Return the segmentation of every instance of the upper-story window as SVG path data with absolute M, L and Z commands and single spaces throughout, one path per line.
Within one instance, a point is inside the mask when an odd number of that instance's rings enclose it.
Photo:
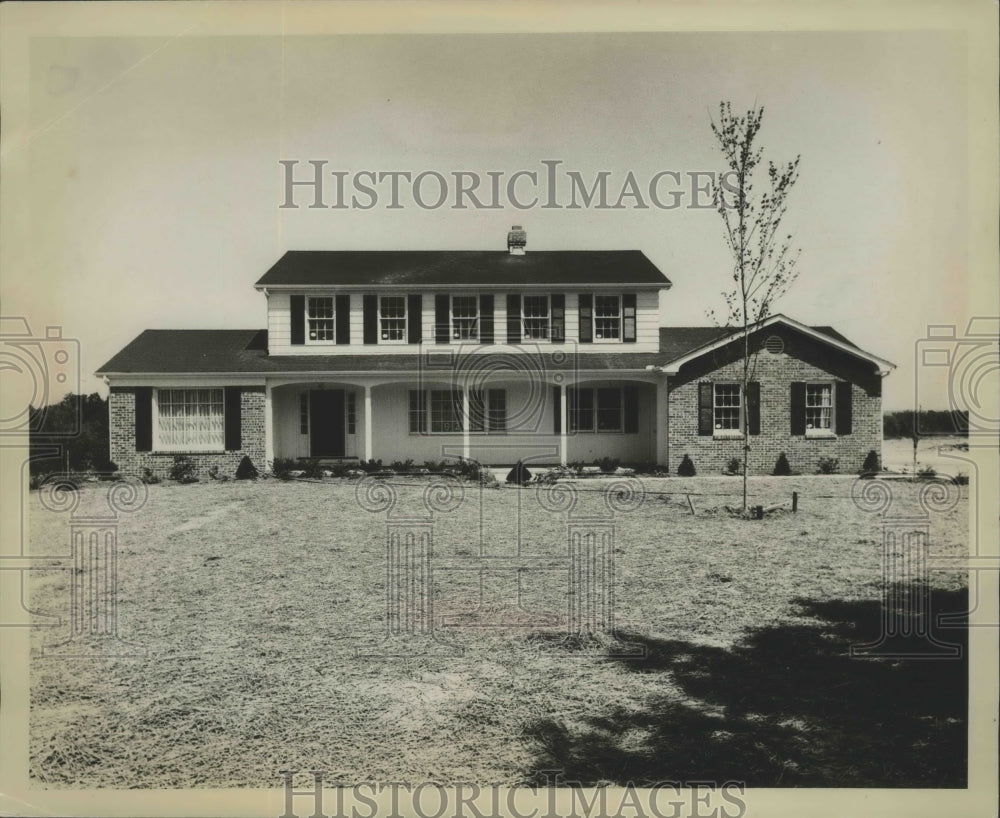
M 380 337 L 383 342 L 392 343 L 405 343 L 407 338 L 406 296 L 380 296 L 379 301 L 379 315 Z
M 335 322 L 334 299 L 330 297 L 308 297 L 307 302 L 307 309 L 306 313 L 308 336 L 309 342 L 329 342 L 335 340 Z
M 545 340 L 550 338 L 550 310 L 549 297 L 545 295 L 524 296 L 522 314 L 524 338 L 534 340 Z
M 607 340 L 617 341 L 621 339 L 621 297 L 617 295 L 596 295 L 594 299 L 594 336 L 596 341 Z
M 478 322 L 479 318 L 478 309 L 478 296 L 452 296 L 451 302 L 452 314 L 452 337 L 456 340 L 478 340 Z

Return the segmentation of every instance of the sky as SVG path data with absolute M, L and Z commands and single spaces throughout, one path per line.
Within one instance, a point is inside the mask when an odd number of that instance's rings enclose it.
M 309 209 L 307 192 L 296 192 L 299 209 L 283 208 L 283 160 L 299 160 L 298 178 L 308 175 L 307 159 L 326 160 L 326 171 L 402 171 L 544 173 L 543 159 L 590 180 L 607 170 L 612 201 L 630 171 L 643 186 L 659 171 L 686 174 L 723 168 L 709 125 L 723 99 L 739 111 L 762 104 L 764 157 L 779 162 L 801 155 L 800 178 L 790 196 L 786 225 L 801 253 L 798 282 L 775 309 L 807 324 L 830 324 L 864 349 L 898 364 L 883 388 L 885 409 L 912 408 L 917 386 L 925 409 L 948 406 L 945 382 L 914 367 L 915 347 L 932 323 L 963 325 L 973 315 L 998 311 L 972 298 L 969 247 L 970 127 L 967 34 L 961 31 L 676 32 L 418 35 L 60 36 L 32 37 L 27 50 L 27 121 L 5 144 L 6 162 L 19 162 L 17 254 L 6 256 L 1 283 L 5 315 L 26 315 L 35 334 L 55 323 L 80 344 L 81 392 L 104 387 L 92 373 L 145 328 L 244 328 L 265 326 L 265 299 L 251 285 L 288 249 L 502 249 L 512 223 L 526 227 L 529 251 L 567 249 L 639 249 L 674 283 L 661 302 L 665 325 L 709 325 L 706 310 L 720 307 L 731 269 L 718 214 L 709 208 L 595 208 L 420 209 L 404 191 L 402 209 L 387 209 L 385 192 L 375 208 Z

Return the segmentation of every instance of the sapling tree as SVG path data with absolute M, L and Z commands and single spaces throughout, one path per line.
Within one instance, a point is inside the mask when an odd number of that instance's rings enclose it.
M 726 168 L 716 176 L 712 189 L 714 205 L 722 220 L 724 239 L 733 261 L 731 276 L 732 286 L 722 293 L 725 307 L 721 313 L 711 310 L 708 315 L 718 324 L 741 329 L 743 348 L 741 374 L 743 456 L 742 505 L 745 513 L 748 506 L 748 464 L 751 450 L 749 416 L 746 404 L 750 383 L 754 380 L 758 350 L 752 347 L 750 337 L 754 328 L 769 317 L 775 302 L 785 294 L 797 277 L 798 249 L 792 249 L 792 234 L 782 232 L 781 225 L 786 213 L 788 195 L 798 179 L 799 156 L 788 162 L 777 165 L 771 160 L 762 168 L 762 149 L 757 142 L 765 108 L 756 106 L 742 116 L 733 115 L 730 102 L 721 102 L 717 119 L 711 119 L 711 128 L 723 155 Z

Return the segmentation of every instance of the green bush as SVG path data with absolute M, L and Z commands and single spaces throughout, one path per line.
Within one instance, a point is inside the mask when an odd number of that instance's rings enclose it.
M 248 456 L 244 456 L 236 469 L 235 479 L 240 480 L 258 479 L 259 473 Z
M 742 461 L 737 457 L 733 457 L 728 460 L 725 470 L 727 474 L 736 475 L 742 474 Z
M 358 466 L 359 469 L 369 474 L 375 473 L 383 470 L 383 464 L 381 459 L 378 460 L 372 459 L 365 461 L 366 460 L 359 461 Z
M 619 459 L 610 457 L 605 457 L 594 461 L 594 465 L 600 468 L 601 471 L 605 473 L 611 473 L 617 470 L 621 462 Z
M 291 472 L 297 469 L 298 465 L 295 459 L 291 458 L 275 458 L 272 464 L 272 475 L 277 478 L 283 480 L 290 480 L 292 476 Z
M 687 477 L 696 476 L 696 469 L 689 455 L 685 454 L 682 459 L 677 469 L 677 475 Z
M 140 477 L 141 482 L 145 484 L 157 484 L 161 482 L 160 478 L 153 473 L 149 468 L 143 468 Z
M 780 452 L 771 475 L 778 476 L 787 476 L 791 475 L 791 468 L 785 452 Z
M 168 474 L 170 479 L 183 484 L 189 484 L 198 481 L 195 464 L 189 457 L 182 455 L 178 455 L 173 458 L 172 466 Z
M 864 460 L 860 473 L 864 474 L 867 473 L 879 472 L 881 470 L 879 456 L 875 450 L 870 450 Z
M 839 463 L 839 459 L 830 457 L 821 457 L 818 464 L 818 474 L 834 474 L 838 473 Z

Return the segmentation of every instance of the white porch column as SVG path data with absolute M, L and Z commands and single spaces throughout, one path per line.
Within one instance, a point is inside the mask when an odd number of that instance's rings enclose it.
M 364 458 L 367 462 L 373 459 L 373 450 L 372 415 L 371 386 L 367 384 L 364 388 L 363 406 L 364 416 Z
M 566 390 L 566 385 L 562 382 L 559 393 L 560 399 L 560 463 L 564 466 L 568 464 L 568 410 Z
M 269 383 L 265 383 L 264 425 L 265 447 L 265 462 L 263 471 L 271 471 L 274 459 L 274 435 L 273 404 L 272 387 Z
M 462 391 L 462 412 L 463 434 L 463 458 L 467 460 L 471 457 L 470 432 L 470 391 L 467 383 Z

